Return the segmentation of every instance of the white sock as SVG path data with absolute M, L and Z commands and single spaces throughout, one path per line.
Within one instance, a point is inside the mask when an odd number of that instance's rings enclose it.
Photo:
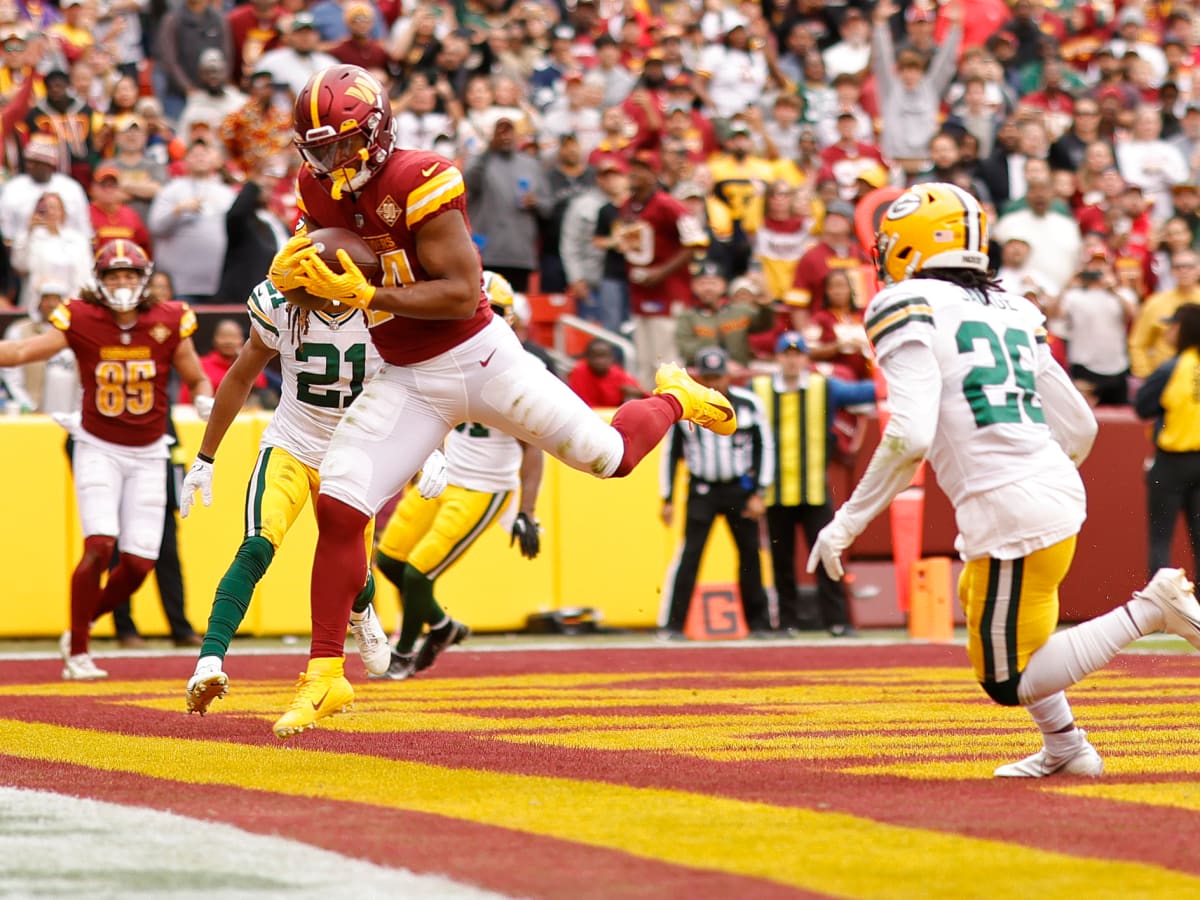
M 1165 624 L 1163 610 L 1151 600 L 1135 595 L 1124 606 L 1136 624 L 1141 636 L 1154 633 L 1163 630 Z
M 1017 695 L 1023 704 L 1028 704 L 1078 683 L 1082 678 L 1107 664 L 1123 648 L 1143 635 L 1124 606 L 1054 635 L 1032 655 L 1022 675 Z
M 1060 757 L 1072 754 L 1081 744 L 1084 737 L 1077 727 L 1064 732 L 1074 721 L 1071 709 L 1064 693 L 1060 691 L 1024 706 L 1042 733 L 1045 748 L 1053 756 Z

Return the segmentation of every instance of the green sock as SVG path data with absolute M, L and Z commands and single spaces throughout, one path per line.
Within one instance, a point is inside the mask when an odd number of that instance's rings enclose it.
M 404 612 L 400 637 L 396 649 L 398 653 L 407 654 L 413 652 L 414 645 L 426 624 L 439 621 L 446 615 L 433 597 L 433 581 L 410 565 L 405 566 L 402 590 Z
M 375 593 L 375 584 L 372 571 L 368 570 L 368 575 L 366 583 L 355 599 L 352 609 L 353 612 L 360 614 L 365 612 L 367 608 L 372 603 Z
M 244 540 L 237 552 L 233 561 L 218 585 L 199 656 L 215 656 L 223 660 L 233 637 L 244 618 L 255 587 L 265 574 L 273 558 L 275 550 L 268 540 L 259 535 Z

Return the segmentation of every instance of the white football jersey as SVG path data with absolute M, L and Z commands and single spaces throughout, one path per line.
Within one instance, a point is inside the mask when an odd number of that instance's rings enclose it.
M 312 468 L 319 468 L 327 450 L 330 438 L 346 410 L 382 365 L 382 361 L 372 343 L 364 317 L 359 311 L 350 309 L 336 316 L 314 311 L 310 313 L 307 333 L 297 343 L 292 334 L 286 298 L 268 281 L 264 281 L 255 288 L 247 302 L 251 324 L 264 343 L 279 353 L 283 382 L 280 403 L 263 434 L 261 446 L 282 448 Z
M 933 349 L 942 383 L 937 426 L 928 458 L 955 509 L 960 535 L 960 549 L 967 559 L 989 554 L 1003 559 L 1024 555 L 1077 532 L 1085 517 L 1085 492 L 1074 464 L 1051 435 L 1037 387 L 1038 374 L 1047 366 L 1058 366 L 1044 346 L 1047 338 L 1044 315 L 1027 299 L 1011 293 L 991 292 L 987 295 L 936 279 L 911 279 L 885 288 L 870 302 L 865 319 L 868 335 L 882 364 L 896 348 L 913 341 Z
M 523 453 L 520 443 L 507 433 L 475 423 L 462 423 L 448 434 L 444 445 L 449 483 L 472 490 L 494 493 L 520 490 L 520 475 Z

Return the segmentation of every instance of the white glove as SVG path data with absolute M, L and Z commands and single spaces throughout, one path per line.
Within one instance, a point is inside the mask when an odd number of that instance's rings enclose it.
M 75 436 L 81 426 L 81 412 L 76 411 L 68 413 L 51 413 L 51 418 L 70 435 Z
M 424 463 L 418 478 L 416 488 L 421 497 L 425 499 L 432 499 L 441 495 L 447 486 L 448 476 L 446 459 L 441 450 L 435 449 L 429 456 Z
M 193 400 L 193 405 L 198 417 L 205 422 L 209 421 L 214 405 L 214 398 L 210 396 L 196 396 Z
M 807 570 L 810 574 L 816 572 L 818 565 L 823 565 L 829 576 L 835 580 L 840 580 L 845 576 L 841 558 L 842 552 L 853 543 L 857 535 L 851 532 L 840 517 L 836 517 L 820 531 L 812 548 L 807 564 Z
M 182 517 L 186 518 L 194 501 L 194 494 L 198 489 L 201 493 L 202 500 L 205 507 L 210 506 L 212 501 L 213 464 L 197 459 L 193 464 L 184 479 L 182 484 L 180 500 L 180 510 Z

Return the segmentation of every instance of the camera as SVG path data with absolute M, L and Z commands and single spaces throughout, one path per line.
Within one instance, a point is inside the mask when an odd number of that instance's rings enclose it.
M 1086 269 L 1080 272 L 1079 277 L 1082 284 L 1095 284 L 1102 280 L 1104 276 L 1103 271 L 1091 269 Z

